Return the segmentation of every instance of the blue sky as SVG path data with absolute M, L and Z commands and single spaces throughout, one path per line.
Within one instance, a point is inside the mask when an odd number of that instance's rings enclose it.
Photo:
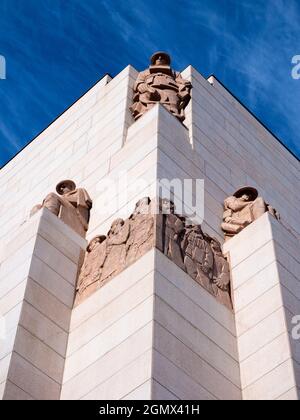
M 0 80 L 0 167 L 4 164 L 107 72 L 114 76 L 130 63 L 139 70 L 146 68 L 150 55 L 157 50 L 165 50 L 171 54 L 174 68 L 181 70 L 191 64 L 206 77 L 213 73 L 285 143 L 300 158 L 300 117 L 300 80 L 291 78 L 292 56 L 300 54 L 300 0 L 294 0 L 0 0 L 0 55 L 5 56 L 7 67 L 7 80 Z

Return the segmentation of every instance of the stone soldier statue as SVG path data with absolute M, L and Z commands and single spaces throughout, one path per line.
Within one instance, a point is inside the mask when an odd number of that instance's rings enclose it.
M 228 197 L 224 202 L 224 207 L 223 222 L 221 227 L 225 234 L 225 241 L 242 231 L 247 226 L 264 214 L 265 212 L 270 211 L 273 216 L 279 219 L 279 215 L 276 210 L 266 203 L 263 198 L 258 196 L 258 191 L 252 187 L 243 187 L 234 193 L 233 196 Z
M 139 74 L 134 86 L 134 93 L 133 104 L 130 108 L 134 118 L 136 120 L 157 103 L 161 103 L 170 112 L 181 121 L 185 120 L 184 110 L 191 98 L 190 93 L 192 86 L 190 82 L 183 79 L 180 73 L 172 70 L 170 66 L 171 62 L 170 56 L 164 52 L 156 52 L 151 58 L 151 64 L 149 68 Z
M 80 236 L 85 237 L 88 227 L 90 216 L 90 211 L 92 207 L 92 201 L 85 189 L 81 188 L 76 188 L 76 184 L 70 180 L 64 180 L 57 185 L 56 190 L 58 194 L 50 193 L 44 199 L 42 204 L 34 207 L 31 212 L 31 216 L 37 211 L 42 208 L 46 208 L 77 232 Z
M 85 257 L 84 262 L 81 268 L 76 288 L 77 294 L 75 303 L 78 304 L 81 300 L 85 298 L 95 291 L 100 285 L 101 278 L 103 266 L 106 259 L 106 235 L 98 235 L 91 240 L 87 248 Z

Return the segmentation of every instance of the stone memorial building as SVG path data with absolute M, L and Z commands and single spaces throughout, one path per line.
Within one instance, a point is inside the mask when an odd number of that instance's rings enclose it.
M 264 126 L 213 76 L 206 79 L 191 66 L 180 72 L 173 68 L 170 56 L 164 52 L 156 52 L 142 73 L 129 66 L 113 78 L 106 75 L 7 164 L 0 171 L 1 205 L 0 210 L 0 395 L 2 400 L 63 400 L 67 399 L 114 400 L 221 400 L 300 399 L 300 341 L 294 333 L 295 321 L 300 313 L 300 164 L 298 159 Z M 193 184 L 198 180 L 202 188 L 194 189 Z

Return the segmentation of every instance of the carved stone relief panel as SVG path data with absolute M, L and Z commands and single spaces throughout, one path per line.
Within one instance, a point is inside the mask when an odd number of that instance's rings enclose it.
M 223 255 L 220 243 L 215 239 L 204 233 L 200 225 L 188 225 L 186 218 L 176 213 L 173 203 L 167 200 L 161 200 L 158 214 L 154 211 L 155 205 L 147 196 L 138 202 L 132 215 L 126 220 L 118 219 L 113 222 L 111 228 L 106 236 L 102 235 L 97 236 L 89 243 L 83 264 L 79 274 L 75 304 L 79 304 L 88 296 L 98 289 L 154 247 L 156 247 L 178 266 L 216 298 L 221 303 L 232 309 L 230 294 L 230 274 L 229 263 Z

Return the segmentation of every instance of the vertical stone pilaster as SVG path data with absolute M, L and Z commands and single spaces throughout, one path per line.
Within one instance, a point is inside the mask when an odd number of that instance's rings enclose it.
M 300 313 L 300 286 L 298 278 L 300 271 L 299 244 L 298 239 L 267 212 L 264 215 L 225 244 L 224 250 L 229 253 L 232 269 L 232 287 L 236 321 L 243 399 L 276 399 L 285 398 L 298 399 L 300 375 L 299 341 L 294 340 L 291 333 L 293 327 L 292 317 Z
M 76 283 L 79 258 L 87 243 L 83 239 L 46 209 L 39 212 L 16 232 L 15 237 L 7 245 L 6 253 L 11 257 L 1 265 L 1 277 L 11 275 L 12 284 L 5 283 L 6 288 L 0 301 L 0 309 L 4 316 L 7 329 L 1 348 L 1 375 L 3 399 L 59 399 L 67 345 L 70 321 Z M 17 267 L 16 271 L 10 271 Z

